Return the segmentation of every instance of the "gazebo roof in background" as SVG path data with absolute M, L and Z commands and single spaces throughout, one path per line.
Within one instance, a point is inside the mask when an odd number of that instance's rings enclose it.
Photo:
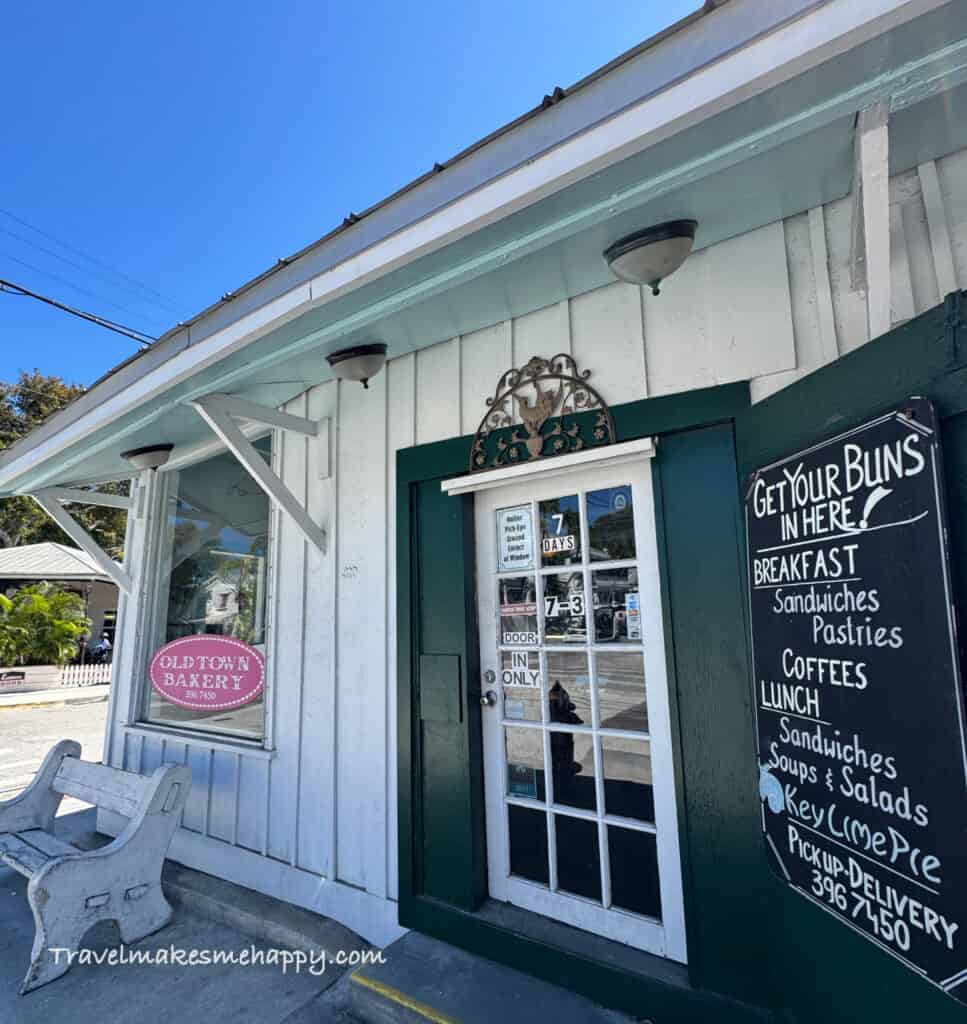
M 87 580 L 113 583 L 109 576 L 102 571 L 87 553 L 79 549 L 53 542 L 44 542 L 35 544 L 0 549 L 0 579 L 47 580 Z

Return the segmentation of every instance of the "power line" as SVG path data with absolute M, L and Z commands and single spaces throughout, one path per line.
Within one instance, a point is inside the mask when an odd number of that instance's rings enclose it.
M 145 348 L 149 347 L 156 338 L 102 317 L 72 307 L 11 282 L 0 278 L 0 292 L 30 297 L 82 319 L 127 337 L 135 341 Z
M 113 280 L 104 272 L 88 267 L 57 252 L 25 236 L 4 227 L 0 227 L 0 231 L 12 238 L 54 258 L 86 274 L 99 278 L 111 287 L 123 289 L 139 301 L 161 308 L 178 316 L 182 316 L 182 311 L 166 302 L 149 298 L 132 286 Z
M 21 217 L 4 208 L 0 208 L 0 213 L 46 238 L 72 253 L 95 264 L 138 287 L 169 303 L 173 303 L 175 307 L 172 311 L 181 315 L 188 309 L 186 305 L 162 294 L 141 280 L 121 271 L 73 246 L 65 242 L 48 232 L 35 226 Z
M 62 276 L 51 271 L 43 269 L 8 253 L 0 253 L 0 258 L 5 258 L 33 272 L 49 278 L 73 290 L 114 308 L 152 322 L 159 326 L 165 326 L 163 321 L 159 320 L 156 315 L 146 314 L 130 307 L 116 302 L 88 289 L 74 283 Z

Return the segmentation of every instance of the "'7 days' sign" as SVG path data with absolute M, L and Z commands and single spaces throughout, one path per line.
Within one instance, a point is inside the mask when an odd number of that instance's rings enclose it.
M 746 506 L 754 680 L 763 829 L 772 865 L 787 884 L 956 999 L 967 1003 L 967 750 L 947 552 L 942 473 L 936 418 L 929 401 L 911 398 L 903 407 L 756 471 L 747 483 Z

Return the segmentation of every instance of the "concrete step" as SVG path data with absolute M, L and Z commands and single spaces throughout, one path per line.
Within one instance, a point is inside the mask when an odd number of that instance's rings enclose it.
M 345 1004 L 350 1014 L 364 1024 L 532 1024 L 537 1020 L 565 1024 L 632 1024 L 633 1018 L 603 1008 L 574 993 L 412 931 L 384 949 L 385 963 L 359 967 L 339 983 L 345 991 Z
M 368 950 L 373 948 L 358 935 L 334 920 L 243 887 L 168 861 L 164 866 L 162 879 L 164 891 L 172 904 L 211 920 L 218 921 L 271 946 L 316 953 L 325 952 L 335 974 L 342 973 L 342 968 L 336 965 L 337 954 Z

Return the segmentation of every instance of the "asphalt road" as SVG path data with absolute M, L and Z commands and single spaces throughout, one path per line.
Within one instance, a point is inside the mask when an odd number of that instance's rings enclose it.
M 106 698 L 97 701 L 54 706 L 46 705 L 6 708 L 0 708 L 0 800 L 8 799 L 22 790 L 31 780 L 51 746 L 60 739 L 76 739 L 82 745 L 82 758 L 100 762 L 108 704 Z M 81 809 L 86 805 L 65 797 L 59 813 L 63 814 Z

